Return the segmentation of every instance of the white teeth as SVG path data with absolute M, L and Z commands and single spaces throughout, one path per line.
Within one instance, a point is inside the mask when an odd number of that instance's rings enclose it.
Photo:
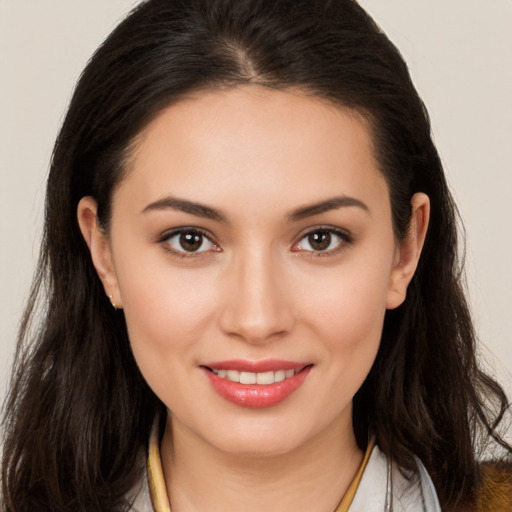
M 268 372 L 260 373 L 256 373 L 256 383 L 261 385 L 265 385 L 272 384 L 275 382 L 275 378 L 273 370 Z
M 240 372 L 235 370 L 227 370 L 226 373 L 226 378 L 231 381 L 236 382 L 240 382 Z
M 275 372 L 274 382 L 280 382 L 286 379 L 286 374 L 285 370 L 279 370 Z
M 292 377 L 295 375 L 295 370 L 281 370 L 257 373 L 232 370 L 216 370 L 212 370 L 214 374 L 222 378 L 235 382 L 248 385 L 254 384 L 263 385 L 267 385 L 279 382 Z
M 244 371 L 240 372 L 240 381 L 238 381 L 242 384 L 256 384 L 257 378 L 257 374 L 249 372 L 242 372 Z

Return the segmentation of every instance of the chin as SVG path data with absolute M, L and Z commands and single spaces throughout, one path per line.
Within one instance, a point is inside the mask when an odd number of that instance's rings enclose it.
M 289 424 L 278 425 L 258 422 L 258 425 L 251 425 L 251 428 L 246 425 L 236 425 L 230 424 L 230 428 L 225 428 L 220 432 L 209 431 L 208 437 L 204 440 L 212 446 L 220 451 L 233 456 L 254 457 L 268 457 L 285 455 L 299 448 L 309 441 L 305 432 L 295 432 L 291 429 Z

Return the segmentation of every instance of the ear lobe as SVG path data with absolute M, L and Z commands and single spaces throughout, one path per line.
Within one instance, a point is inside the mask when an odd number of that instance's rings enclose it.
M 407 237 L 401 241 L 398 247 L 394 266 L 391 273 L 386 304 L 387 309 L 394 309 L 401 305 L 406 298 L 407 288 L 416 270 L 424 243 L 426 236 L 429 221 L 430 209 L 430 204 L 429 197 L 423 193 L 415 193 L 411 200 L 412 216 Z
M 110 243 L 107 235 L 98 222 L 97 215 L 97 202 L 90 196 L 86 196 L 81 199 L 78 205 L 77 212 L 79 227 L 90 252 L 92 261 L 98 275 L 103 285 L 106 294 L 115 308 L 119 309 L 122 303 L 116 274 L 114 268 Z

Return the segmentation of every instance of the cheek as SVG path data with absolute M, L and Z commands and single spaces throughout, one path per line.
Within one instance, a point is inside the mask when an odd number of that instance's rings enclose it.
M 386 309 L 386 302 L 389 277 L 389 267 L 374 264 L 373 266 L 347 267 L 316 282 L 316 286 L 310 286 L 307 294 L 302 294 L 307 298 L 308 304 L 306 309 L 311 323 L 324 333 L 326 339 L 331 340 L 333 347 L 348 350 L 357 348 L 364 342 L 373 340 L 378 342 L 381 336 L 383 321 Z
M 152 257 L 132 251 L 129 257 L 123 257 L 116 270 L 128 332 L 134 355 L 145 378 L 150 370 L 153 375 L 161 369 L 163 379 L 172 367 L 179 371 L 178 358 L 193 361 L 198 334 L 213 313 L 216 300 L 216 289 L 210 285 L 212 277 L 206 278 L 204 269 L 196 269 L 192 272 L 171 266 L 161 254 Z
M 157 268 L 142 272 L 139 277 L 132 275 L 121 284 L 128 333 L 134 358 L 145 380 L 157 396 L 171 409 L 180 411 L 183 406 L 183 397 L 189 397 L 191 393 L 190 385 L 196 366 L 201 354 L 201 335 L 213 313 L 212 305 L 215 301 L 215 290 L 208 286 L 209 280 L 198 280 L 195 275 L 186 275 L 182 272 L 159 272 Z
M 382 302 L 375 299 L 375 295 L 364 289 L 358 288 L 352 290 L 348 288 L 330 294 L 330 300 L 325 302 L 322 309 L 319 304 L 314 313 L 318 336 L 323 342 L 324 361 L 329 361 L 326 370 L 329 376 L 327 381 L 332 383 L 332 395 L 349 402 L 365 379 L 372 366 L 379 348 L 385 312 L 385 307 Z
M 320 340 L 321 358 L 323 381 L 328 387 L 326 395 L 330 399 L 322 406 L 333 415 L 337 415 L 339 407 L 350 403 L 371 369 L 379 348 L 386 309 L 385 305 L 387 285 L 386 272 L 376 271 L 358 273 L 354 270 L 346 274 L 340 273 L 339 278 L 326 281 L 321 289 L 317 288 L 309 296 L 308 322 L 315 339 Z
M 367 257 L 359 252 L 354 260 L 350 260 L 322 276 L 316 275 L 315 286 L 310 280 L 308 296 L 302 291 L 299 295 L 308 297 L 308 304 L 301 307 L 306 312 L 309 326 L 315 338 L 322 341 L 321 346 L 326 376 L 325 382 L 330 384 L 329 396 L 334 396 L 338 399 L 325 405 L 336 413 L 337 404 L 350 402 L 368 374 L 372 366 L 379 348 L 386 309 L 386 301 L 393 251 L 386 252 L 382 246 L 378 258 Z

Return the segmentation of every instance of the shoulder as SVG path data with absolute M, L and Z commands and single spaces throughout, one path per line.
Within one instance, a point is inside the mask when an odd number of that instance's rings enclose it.
M 441 510 L 432 480 L 420 460 L 416 458 L 418 473 L 410 478 L 405 476 L 398 466 L 381 451 L 378 446 L 375 446 L 362 478 L 360 484 L 350 508 L 350 512 L 365 512 L 381 510 L 393 510 L 397 512 L 441 512 Z
M 152 504 L 151 496 L 148 483 L 147 472 L 140 481 L 138 485 L 131 491 L 127 497 L 127 501 L 130 505 L 129 512 L 154 512 L 154 508 Z

